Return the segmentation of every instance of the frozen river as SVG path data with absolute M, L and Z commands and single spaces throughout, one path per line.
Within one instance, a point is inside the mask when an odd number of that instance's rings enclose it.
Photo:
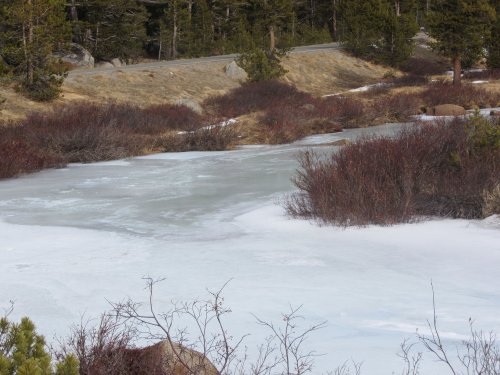
M 216 289 L 232 278 L 225 291 L 226 303 L 234 310 L 228 319 L 228 328 L 235 336 L 256 331 L 246 342 L 251 347 L 264 338 L 251 313 L 267 320 L 279 321 L 281 312 L 286 312 L 290 306 L 304 305 L 301 312 L 311 324 L 328 319 L 327 327 L 312 335 L 308 344 L 324 356 L 316 358 L 315 374 L 324 373 L 351 358 L 363 362 L 363 374 L 382 374 L 399 373 L 402 365 L 396 355 L 401 341 L 423 326 L 432 313 L 431 278 L 435 286 L 439 319 L 444 336 L 452 342 L 467 333 L 467 318 L 474 317 L 479 328 L 500 330 L 500 224 L 495 217 L 485 221 L 435 220 L 410 225 L 343 229 L 317 226 L 305 221 L 288 219 L 276 201 L 295 189 L 289 180 L 298 166 L 295 156 L 300 149 L 343 138 L 355 138 L 364 133 L 392 133 L 394 125 L 360 130 L 348 130 L 340 134 L 317 136 L 287 146 L 253 146 L 230 152 L 161 154 L 112 162 L 70 166 L 0 182 L 0 308 L 7 307 L 9 299 L 15 301 L 14 317 L 29 315 L 47 337 L 67 334 L 71 324 L 78 323 L 81 316 L 94 317 L 110 307 L 107 301 L 118 301 L 128 297 L 138 300 L 146 298 L 142 276 L 166 277 L 157 292 L 159 309 L 172 299 L 188 300 L 205 295 L 205 288 Z M 441 370 L 426 356 L 426 366 Z

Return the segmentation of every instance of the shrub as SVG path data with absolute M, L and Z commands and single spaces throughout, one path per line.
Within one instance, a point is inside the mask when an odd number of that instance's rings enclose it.
M 422 58 L 416 57 L 412 57 L 402 64 L 401 70 L 412 75 L 423 76 L 439 75 L 444 73 L 446 70 L 446 66 L 442 63 L 433 60 Z
M 0 178 L 11 177 L 20 173 L 30 172 L 44 168 L 61 166 L 68 162 L 89 162 L 114 159 L 137 155 L 158 150 L 160 140 L 167 135 L 181 130 L 190 132 L 201 128 L 207 120 L 187 107 L 171 105 L 158 105 L 143 109 L 127 104 L 112 103 L 104 105 L 88 103 L 61 105 L 54 107 L 53 111 L 45 113 L 31 113 L 25 120 L 13 125 L 0 128 Z M 199 134 L 195 136 L 199 138 L 196 142 L 188 137 L 181 136 L 177 137 L 178 145 L 177 150 L 192 150 L 198 147 L 205 149 L 220 149 L 229 145 L 229 136 L 222 132 L 216 135 L 215 131 L 209 133 L 204 145 Z
M 316 219 L 322 222 L 344 226 L 373 224 L 388 225 L 401 222 L 409 222 L 422 215 L 433 215 L 462 218 L 479 218 L 492 210 L 485 210 L 490 195 L 484 193 L 493 191 L 500 178 L 499 160 L 500 148 L 496 146 L 500 136 L 498 132 L 499 122 L 491 122 L 479 117 L 465 122 L 457 119 L 447 123 L 425 124 L 415 125 L 403 131 L 394 139 L 386 138 L 365 139 L 348 146 L 328 158 L 321 158 L 312 152 L 303 153 L 300 157 L 301 169 L 293 180 L 299 191 L 287 198 L 285 206 L 291 216 Z M 484 134 L 493 134 L 487 143 L 483 143 Z
M 254 82 L 272 80 L 280 78 L 286 74 L 287 72 L 281 64 L 281 59 L 286 55 L 286 51 L 268 50 L 264 50 L 260 48 L 254 48 L 253 50 L 241 54 L 237 61 L 238 65 L 248 73 L 248 81 Z
M 0 178 L 7 178 L 24 173 L 28 173 L 42 169 L 58 167 L 65 165 L 63 159 L 55 155 L 32 146 L 21 141 L 4 141 L 0 141 Z
M 302 92 L 292 85 L 275 80 L 260 82 L 253 82 L 247 83 L 230 91 L 225 95 L 213 97 L 205 101 L 204 105 L 209 107 L 218 116 L 222 116 L 227 118 L 234 117 L 257 111 L 264 111 L 274 107 L 280 107 L 283 103 L 294 104 L 300 106 L 315 100 L 310 94 Z
M 32 84 L 24 83 L 20 86 L 20 91 L 26 95 L 29 98 L 33 100 L 42 102 L 47 101 L 51 101 L 59 97 L 61 93 L 61 86 L 63 82 L 63 78 L 53 75 L 48 76 L 38 77 Z
M 472 108 L 476 106 L 481 107 L 487 107 L 496 106 L 500 101 L 500 94 L 488 91 L 475 85 L 466 84 L 458 85 L 454 85 L 444 82 L 439 82 L 431 85 L 425 90 L 422 92 L 421 97 L 427 106 L 433 106 L 441 104 L 453 104 L 462 106 L 466 108 Z
M 329 97 L 323 98 L 320 104 L 320 112 L 324 117 L 329 118 L 341 124 L 345 128 L 349 128 L 363 126 L 367 125 L 366 121 L 367 117 L 366 106 L 361 100 L 352 97 L 333 96 Z
M 427 76 L 425 76 L 414 74 L 405 74 L 405 75 L 398 77 L 394 78 L 389 82 L 394 86 L 398 87 L 407 86 L 423 86 L 429 83 L 429 80 Z
M 372 105 L 374 114 L 384 122 L 400 122 L 409 121 L 412 116 L 418 114 L 421 103 L 421 100 L 415 94 L 400 93 L 394 95 L 381 97 L 375 100 Z
M 46 350 L 46 346 L 44 337 L 36 333 L 35 326 L 28 318 L 22 318 L 19 324 L 11 323 L 5 317 L 0 319 L 0 374 L 4 375 L 15 374 L 38 375 L 36 374 L 53 375 L 78 375 L 78 363 L 76 359 L 73 355 L 69 355 L 62 358 L 60 362 L 56 364 L 56 372 L 53 371 L 53 366 L 52 359 Z
M 158 142 L 158 147 L 164 152 L 176 152 L 199 151 L 222 151 L 227 150 L 233 147 L 238 136 L 237 132 L 230 126 L 209 126 L 198 130 L 175 135 L 168 135 L 162 138 Z

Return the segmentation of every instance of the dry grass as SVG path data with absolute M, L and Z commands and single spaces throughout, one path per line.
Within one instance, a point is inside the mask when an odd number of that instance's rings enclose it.
M 133 71 L 118 70 L 97 75 L 85 76 L 69 76 L 62 87 L 63 95 L 56 103 L 65 103 L 85 100 L 98 103 L 103 103 L 111 100 L 120 103 L 132 103 L 143 108 L 152 104 L 173 103 L 180 99 L 188 99 L 200 103 L 208 97 L 223 94 L 231 89 L 239 86 L 239 82 L 225 76 L 225 66 L 230 62 L 201 62 L 191 65 L 166 67 Z M 284 65 L 289 72 L 285 78 L 286 81 L 295 85 L 302 90 L 318 96 L 342 91 L 352 88 L 380 81 L 387 68 L 374 65 L 351 57 L 339 51 L 332 50 L 292 54 L 284 60 Z M 29 112 L 50 109 L 53 105 L 36 103 L 24 98 L 11 87 L 0 87 L 0 95 L 7 99 L 0 112 L 0 120 L 24 118 Z

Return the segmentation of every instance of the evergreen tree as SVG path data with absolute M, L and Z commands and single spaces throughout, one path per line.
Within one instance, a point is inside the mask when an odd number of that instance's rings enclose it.
M 402 7 L 406 4 L 402 2 L 395 2 L 395 7 L 389 13 L 384 20 L 383 33 L 383 39 L 379 42 L 380 54 L 380 60 L 392 66 L 399 66 L 410 57 L 413 51 L 414 45 L 412 38 L 418 30 L 415 14 L 410 7 L 408 10 Z
M 492 0 L 492 6 L 495 5 L 496 11 L 496 19 L 492 26 L 489 38 L 487 44 L 487 63 L 489 68 L 494 69 L 500 69 L 500 2 L 496 0 Z
M 385 21 L 389 13 L 389 9 L 385 0 L 355 0 L 345 1 L 339 3 L 339 8 L 341 15 L 341 28 L 342 30 L 341 43 L 347 50 L 358 56 L 368 58 L 374 58 L 377 46 L 383 36 L 383 30 Z
M 293 4 L 292 0 L 254 0 L 253 4 L 254 8 L 255 25 L 268 35 L 268 49 L 272 51 L 277 48 L 277 33 L 286 29 L 290 29 L 293 19 Z
M 148 15 L 145 7 L 141 4 L 134 0 L 82 0 L 81 13 L 80 19 L 78 23 L 81 34 L 77 39 L 82 40 L 85 47 L 91 51 L 94 57 L 100 60 L 107 60 L 117 57 L 127 60 L 133 60 L 142 54 L 144 45 L 146 41 L 146 24 Z
M 241 54 L 236 63 L 248 73 L 248 81 L 252 82 L 276 79 L 280 78 L 286 74 L 287 72 L 281 64 L 281 58 L 286 55 L 275 50 L 266 50 L 256 47 L 252 51 Z
M 429 34 L 437 40 L 433 47 L 439 52 L 452 60 L 454 74 L 453 79 L 453 84 L 461 84 L 461 77 L 462 59 L 467 55 L 469 59 L 472 57 L 479 57 L 487 39 L 489 38 L 491 30 L 491 23 L 494 19 L 494 10 L 487 0 L 433 0 L 430 6 L 430 11 L 426 20 Z
M 45 341 L 44 337 L 36 333 L 35 326 L 28 318 L 23 318 L 19 324 L 15 324 L 8 321 L 7 318 L 0 318 L 0 375 L 54 375 L 52 367 L 51 358 L 45 349 Z M 78 375 L 78 360 L 72 355 L 68 355 L 60 362 L 56 364 L 56 371 L 55 375 Z
M 41 100 L 50 100 L 59 95 L 59 87 L 62 82 L 62 72 L 51 55 L 53 51 L 61 49 L 70 36 L 64 8 L 65 4 L 64 0 L 21 0 L 7 3 L 3 8 L 4 23 L 1 29 L 1 37 L 0 54 L 2 58 L 3 65 L 9 65 L 17 75 L 21 76 L 22 86 L 31 98 Z

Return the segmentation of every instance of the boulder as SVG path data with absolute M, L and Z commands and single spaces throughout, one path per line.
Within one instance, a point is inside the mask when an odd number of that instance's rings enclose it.
M 175 105 L 183 105 L 191 109 L 195 112 L 199 114 L 201 114 L 203 113 L 203 109 L 200 104 L 196 101 L 191 99 L 179 99 L 174 102 Z
M 427 109 L 426 113 L 428 114 L 426 115 L 439 116 L 461 116 L 466 115 L 466 110 L 462 107 L 457 105 L 449 104 L 441 104 L 443 105 L 438 105 Z
M 115 67 L 122 67 L 126 66 L 126 63 L 120 59 L 118 58 L 114 58 L 109 62 Z
M 226 75 L 230 78 L 234 80 L 246 80 L 248 76 L 245 70 L 238 66 L 236 62 L 232 61 L 231 63 L 226 66 L 225 71 Z
M 109 62 L 103 61 L 101 62 L 99 62 L 96 64 L 95 65 L 96 68 L 112 68 L 115 66 Z
M 162 375 L 166 374 L 173 375 L 188 375 L 192 374 L 203 375 L 220 375 L 215 366 L 201 353 L 176 343 L 171 343 L 166 340 L 154 345 L 140 349 L 126 349 L 124 353 L 125 367 L 125 373 L 119 375 Z
M 59 53 L 55 54 L 56 57 L 61 59 L 61 60 L 71 64 L 76 67 L 87 68 L 94 68 L 95 64 L 95 60 L 91 53 L 82 46 L 75 43 L 71 43 L 68 53 Z

